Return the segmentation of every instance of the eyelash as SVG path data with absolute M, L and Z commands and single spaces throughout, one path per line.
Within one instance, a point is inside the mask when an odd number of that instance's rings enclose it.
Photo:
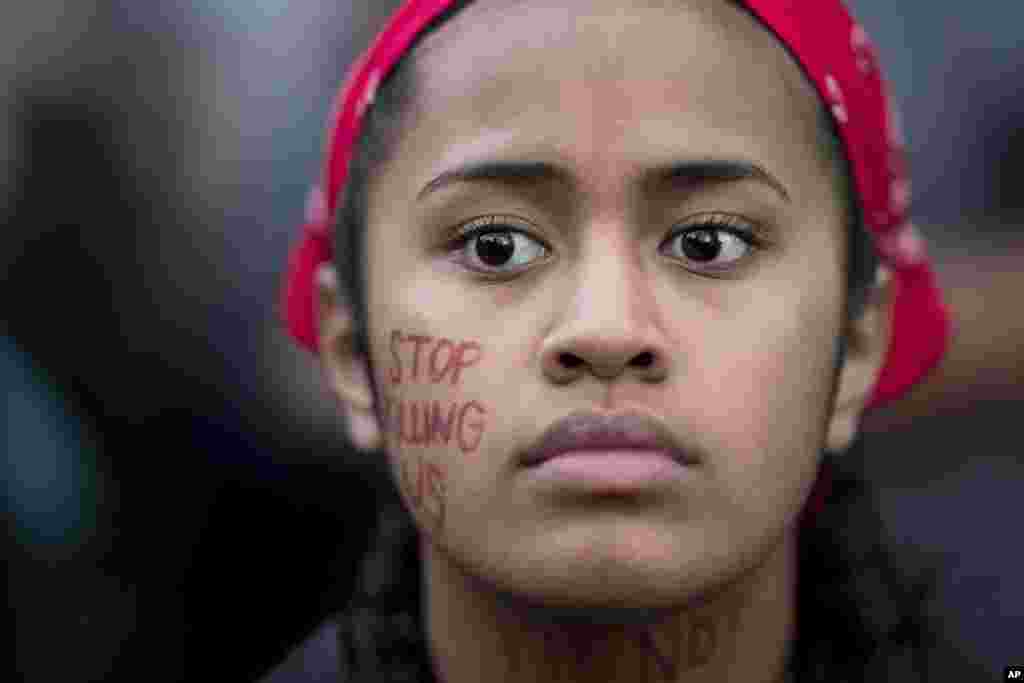
M 733 215 L 721 213 L 709 213 L 692 217 L 683 225 L 673 229 L 662 244 L 669 244 L 683 234 L 705 230 L 713 232 L 723 232 L 739 238 L 751 251 L 756 251 L 764 247 L 766 243 L 759 235 L 758 227 Z M 541 240 L 531 234 L 529 230 L 518 227 L 522 222 L 510 216 L 498 215 L 489 215 L 468 221 L 455 229 L 456 235 L 446 247 L 447 252 L 452 253 L 461 250 L 472 239 L 487 234 L 498 233 L 521 234 L 540 244 L 546 253 L 550 248 Z M 463 266 L 488 279 L 511 278 L 530 268 L 532 264 L 516 270 L 504 271 L 490 271 L 468 266 Z M 692 270 L 700 274 L 719 272 L 725 272 L 734 268 L 736 263 L 742 263 L 750 258 L 746 255 L 724 267 L 712 267 Z M 494 229 L 498 226 L 505 229 Z

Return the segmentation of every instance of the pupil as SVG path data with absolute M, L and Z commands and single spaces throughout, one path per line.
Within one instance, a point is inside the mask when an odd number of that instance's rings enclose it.
M 514 249 L 514 242 L 510 234 L 506 232 L 492 232 L 478 236 L 477 252 L 482 262 L 490 266 L 498 266 L 510 258 Z
M 684 234 L 683 249 L 688 257 L 697 260 L 713 260 L 718 254 L 721 248 L 721 242 L 713 231 L 701 230 Z

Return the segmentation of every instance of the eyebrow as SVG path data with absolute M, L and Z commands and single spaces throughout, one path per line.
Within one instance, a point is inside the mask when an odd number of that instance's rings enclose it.
M 566 167 L 546 162 L 503 160 L 492 159 L 469 162 L 441 173 L 426 184 L 417 195 L 417 202 L 448 185 L 463 182 L 496 181 L 511 184 L 525 181 L 532 182 L 558 180 L 575 186 L 574 174 Z M 747 179 L 757 180 L 773 189 L 789 203 L 790 196 L 783 184 L 759 164 L 744 160 L 720 159 L 702 159 L 673 162 L 646 168 L 630 180 L 646 184 L 682 182 L 689 185 L 696 181 L 731 181 Z

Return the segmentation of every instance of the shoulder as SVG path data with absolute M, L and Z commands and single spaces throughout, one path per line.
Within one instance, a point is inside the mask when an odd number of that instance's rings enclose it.
M 285 659 L 262 678 L 258 683 L 314 683 L 327 682 L 336 683 L 340 678 L 338 651 L 338 624 L 336 620 L 330 619 L 321 624 L 311 635 L 287 655 Z

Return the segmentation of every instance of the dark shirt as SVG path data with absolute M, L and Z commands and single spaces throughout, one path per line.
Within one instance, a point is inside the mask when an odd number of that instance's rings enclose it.
M 332 619 L 323 623 L 314 633 L 291 652 L 283 662 L 269 672 L 259 683 L 338 683 L 340 679 L 337 636 L 338 632 L 337 622 Z

